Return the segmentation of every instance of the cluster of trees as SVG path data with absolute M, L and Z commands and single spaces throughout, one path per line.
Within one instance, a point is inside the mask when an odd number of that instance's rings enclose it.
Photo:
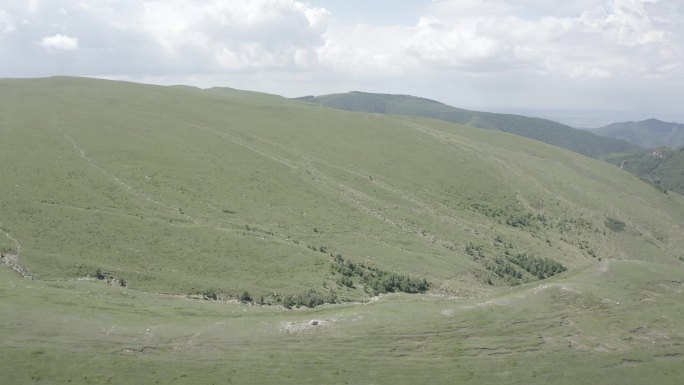
M 364 290 L 371 295 L 390 292 L 423 293 L 429 289 L 430 283 L 424 278 L 413 278 L 406 275 L 399 274 L 382 270 L 376 267 L 370 266 L 363 263 L 354 263 L 350 261 L 345 261 L 339 253 L 334 258 L 332 265 L 333 273 L 339 273 L 338 283 L 349 287 L 353 287 L 353 278 L 357 276 L 364 286 Z
M 512 264 L 507 260 L 500 257 L 496 257 L 492 262 L 491 260 L 486 263 L 485 267 L 490 270 L 494 272 L 498 276 L 507 280 L 509 284 L 514 285 L 520 284 L 523 277 L 523 274 Z
M 262 296 L 255 297 L 246 290 L 237 295 L 236 299 L 246 304 L 267 305 L 282 305 L 289 309 L 293 307 L 313 307 L 321 305 L 325 303 L 337 303 L 337 295 L 331 290 L 326 293 L 322 293 L 313 289 L 309 289 L 301 293 L 290 295 L 282 295 L 275 293 L 266 296 Z M 201 294 L 204 299 L 217 301 L 222 299 L 214 289 L 209 289 L 202 292 Z
M 304 306 L 309 308 L 321 305 L 325 303 L 337 303 L 337 296 L 332 290 L 327 293 L 322 293 L 312 289 L 308 289 L 302 293 L 283 297 L 282 304 L 287 308 Z
M 539 279 L 544 279 L 566 271 L 566 268 L 560 263 L 551 259 L 534 256 L 523 253 L 523 254 L 510 255 L 505 258 L 498 257 L 493 260 L 488 260 L 485 265 L 486 268 L 505 280 L 512 285 L 517 285 L 528 280 L 524 278 L 524 274 L 521 269 L 529 273 Z
M 532 256 L 524 253 L 507 257 L 510 261 L 540 279 L 544 279 L 566 271 L 566 268 L 560 263 L 551 259 Z

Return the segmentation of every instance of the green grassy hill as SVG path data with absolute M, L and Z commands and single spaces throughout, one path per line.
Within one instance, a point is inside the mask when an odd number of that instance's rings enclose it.
M 677 123 L 670 123 L 661 121 L 657 119 L 648 119 L 637 122 L 627 122 L 615 123 L 602 127 L 589 130 L 592 132 L 606 137 L 624 140 L 631 142 L 646 148 L 667 147 L 673 148 L 677 147 L 684 146 L 684 125 Z
M 222 88 L 206 90 L 62 77 L 30 80 L 0 80 L 0 227 L 5 236 L 0 238 L 0 376 L 4 383 L 253 383 L 394 383 L 505 383 L 681 383 L 682 307 L 684 196 L 664 193 L 610 164 L 515 135 L 429 119 L 339 111 L 275 96 Z M 288 310 L 293 300 L 339 302 L 310 309 Z M 416 282 L 429 282 L 428 293 L 372 295 L 382 291 L 414 291 Z
M 596 158 L 612 153 L 636 150 L 640 147 L 621 139 L 607 138 L 549 120 L 516 115 L 473 111 L 452 107 L 436 101 L 412 96 L 365 93 L 361 92 L 352 92 L 343 94 L 334 94 L 314 97 L 310 96 L 297 99 L 311 103 L 346 110 L 376 113 L 426 117 L 475 127 L 502 131 L 533 139 L 577 152 L 592 157 Z
M 664 148 L 611 155 L 605 158 L 606 161 L 610 162 L 652 184 L 660 189 L 684 194 L 684 146 L 683 148 L 675 149 Z

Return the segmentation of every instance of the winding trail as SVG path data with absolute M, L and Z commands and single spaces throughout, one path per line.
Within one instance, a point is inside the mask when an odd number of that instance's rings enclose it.
M 179 213 L 188 220 L 195 224 L 199 223 L 196 219 L 187 214 L 183 213 L 181 209 L 172 205 L 158 201 L 141 191 L 131 186 L 109 171 L 95 163 L 78 144 L 74 139 L 61 129 L 57 129 L 64 137 L 69 142 L 70 142 L 81 158 L 90 166 L 96 169 L 135 196 L 151 203 L 169 210 L 175 213 Z
M 315 167 L 313 163 L 318 163 L 353 175 L 366 178 L 366 176 L 354 171 L 337 166 L 321 160 L 303 156 L 301 162 L 295 162 L 277 154 L 249 143 L 227 132 L 210 127 L 185 121 L 188 126 L 205 131 L 252 151 L 268 159 L 284 165 L 294 171 L 311 175 L 310 182 L 318 187 L 329 191 L 339 196 L 342 200 L 355 207 L 360 211 L 405 232 L 441 245 L 445 247 L 455 247 L 454 243 L 431 234 L 422 232 L 420 228 L 410 225 L 404 220 L 390 217 L 387 213 L 375 207 L 384 205 L 384 201 L 346 184 L 342 183 Z M 438 208 L 431 207 L 417 198 L 374 179 L 373 184 L 421 208 L 442 221 L 465 228 L 468 228 L 456 218 L 447 214 Z M 248 135 L 253 139 L 259 141 L 284 152 L 290 151 L 255 135 Z

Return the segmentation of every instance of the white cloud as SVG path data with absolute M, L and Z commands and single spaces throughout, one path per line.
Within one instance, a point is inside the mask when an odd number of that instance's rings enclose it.
M 20 12 L 25 13 L 32 14 L 39 10 L 40 6 L 39 0 L 3 0 L 2 7 L 6 10 L 10 12 Z
M 9 14 L 1 9 L 0 10 L 0 35 L 5 34 L 7 34 L 15 31 L 16 27 L 12 19 L 11 19 Z
M 664 42 L 665 38 L 665 32 L 655 28 L 649 14 L 646 9 L 646 4 L 654 2 L 646 0 L 613 0 L 602 6 L 587 11 L 582 14 L 581 19 L 585 32 L 599 34 L 613 43 L 630 46 Z
M 56 50 L 63 50 L 67 51 L 74 50 L 78 50 L 79 46 L 78 43 L 78 39 L 76 38 L 61 34 L 55 34 L 57 35 L 41 38 L 40 45 L 47 49 Z
M 365 25 L 356 25 L 354 26 L 337 26 L 330 28 L 324 36 L 325 44 L 317 50 L 318 61 L 322 67 L 331 70 L 357 74 L 375 74 L 380 76 L 395 75 L 403 73 L 409 68 L 413 67 L 415 61 L 405 55 L 402 46 L 396 43 L 407 37 L 411 36 L 412 32 L 410 28 L 400 27 L 376 27 Z
M 445 87 L 468 87 L 471 96 L 479 93 L 485 102 L 492 100 L 492 94 L 517 96 L 519 92 L 544 96 L 528 99 L 547 103 L 551 92 L 567 101 L 572 93 L 563 94 L 569 89 L 580 89 L 591 84 L 631 86 L 639 90 L 655 82 L 663 88 L 684 85 L 684 10 L 680 0 L 577 0 L 562 2 L 552 0 L 425 0 L 425 7 L 401 11 L 416 13 L 411 25 L 343 24 L 326 10 L 315 5 L 317 0 L 2 0 L 0 7 L 0 57 L 11 58 L 0 65 L 0 76 L 93 75 L 134 79 L 166 79 L 207 85 L 215 79 L 223 84 L 258 84 L 271 93 L 286 90 L 288 95 L 324 90 L 326 86 L 337 91 L 350 88 L 432 95 L 456 95 Z M 78 61 L 71 55 L 53 54 L 67 49 L 77 52 Z
M 443 69 L 451 68 L 474 73 L 501 73 L 509 71 L 523 71 L 548 76 L 558 76 L 573 79 L 583 78 L 592 79 L 645 74 L 663 68 L 681 68 L 673 65 L 663 67 L 663 61 L 671 63 L 684 59 L 679 44 L 671 39 L 675 35 L 682 39 L 682 26 L 672 23 L 677 13 L 668 15 L 661 9 L 667 6 L 667 1 L 645 0 L 588 0 L 569 3 L 581 3 L 585 9 L 549 0 L 444 0 L 434 2 L 428 14 L 422 17 L 409 36 L 394 42 L 404 48 L 400 53 L 385 45 L 374 51 L 376 57 L 385 54 L 395 54 L 388 62 L 401 62 L 410 57 L 430 67 Z M 373 41 L 374 33 L 367 32 L 368 38 L 360 42 L 360 49 L 378 46 Z
M 327 27 L 328 12 L 321 8 L 310 7 L 303 3 L 290 0 L 241 0 L 229 1 L 211 0 L 202 2 L 177 0 L 161 1 L 154 0 L 145 2 L 136 11 L 136 16 L 128 21 L 123 17 L 115 17 L 118 28 L 138 33 L 150 43 L 159 46 L 171 61 L 183 57 L 192 57 L 195 66 L 207 71 L 238 71 L 263 68 L 302 69 L 313 68 L 316 64 L 316 50 L 325 43 L 321 37 Z

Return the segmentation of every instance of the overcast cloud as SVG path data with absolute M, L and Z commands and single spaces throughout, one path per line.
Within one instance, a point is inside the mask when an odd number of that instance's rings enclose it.
M 635 111 L 666 118 L 679 116 L 684 93 L 684 6 L 680 0 L 581 0 L 569 2 L 550 0 L 455 0 L 427 1 L 416 7 L 417 1 L 383 1 L 388 12 L 381 18 L 368 15 L 363 25 L 335 15 L 364 9 L 352 1 L 235 0 L 32 0 L 1 0 L 0 5 L 0 77 L 33 77 L 55 75 L 85 75 L 165 84 L 182 83 L 203 86 L 222 85 L 270 92 L 291 96 L 358 90 L 405 93 L 434 98 L 463 107 L 494 109 L 585 109 Z M 406 16 L 408 11 L 415 13 L 414 21 L 408 22 Z

